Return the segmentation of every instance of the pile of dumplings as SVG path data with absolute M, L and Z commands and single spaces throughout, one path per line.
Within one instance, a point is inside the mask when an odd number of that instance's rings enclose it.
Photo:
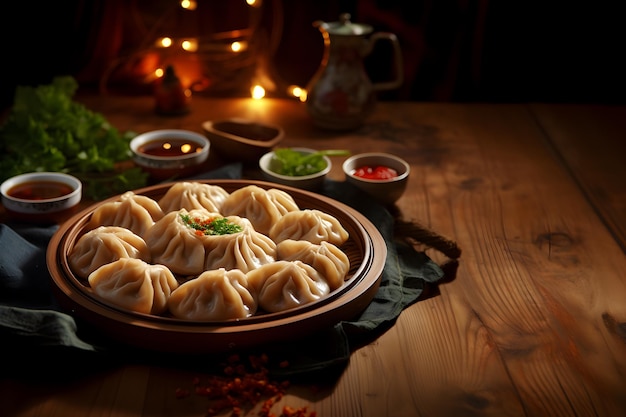
M 114 201 L 103 203 L 93 211 L 85 227 L 85 233 L 78 238 L 68 253 L 68 264 L 74 275 L 87 282 L 94 296 L 109 304 L 139 313 L 196 321 L 208 322 L 247 318 L 259 314 L 285 311 L 320 299 L 344 285 L 350 269 L 350 260 L 341 247 L 349 239 L 349 233 L 333 215 L 314 209 L 301 209 L 289 193 L 275 188 L 265 189 L 255 185 L 244 186 L 230 193 L 220 186 L 198 182 L 178 182 L 170 186 L 159 200 L 128 191 Z M 236 227 L 235 231 L 223 234 L 206 234 L 189 224 L 188 219 L 204 220 L 223 219 Z

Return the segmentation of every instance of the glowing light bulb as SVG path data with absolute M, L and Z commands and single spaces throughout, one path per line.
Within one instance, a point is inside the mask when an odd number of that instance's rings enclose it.
M 180 3 L 181 7 L 188 10 L 195 10 L 197 7 L 197 2 L 192 0 L 181 0 Z
M 164 72 L 163 68 L 157 68 L 154 72 L 154 73 L 157 78 L 161 78 L 164 74 Z
M 166 48 L 171 46 L 172 44 L 172 39 L 168 37 L 163 37 L 157 41 L 157 44 L 161 46 Z
M 294 85 L 288 87 L 288 93 L 295 97 L 301 97 L 302 93 L 303 95 L 304 90 L 298 86 Z
M 196 39 L 186 39 L 181 42 L 181 47 L 185 50 L 189 52 L 193 52 L 197 51 L 198 47 L 198 43 Z
M 231 44 L 231 50 L 234 52 L 239 52 L 242 48 L 242 44 L 239 42 L 236 41 Z
M 253 99 L 262 99 L 265 95 L 265 90 L 262 86 L 258 85 L 254 85 L 251 89 L 251 95 Z

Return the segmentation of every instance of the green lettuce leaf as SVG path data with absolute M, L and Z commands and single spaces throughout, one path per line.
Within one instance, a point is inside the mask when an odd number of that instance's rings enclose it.
M 136 133 L 130 132 L 121 133 L 108 122 L 102 114 L 90 110 L 73 99 L 79 85 L 72 76 L 63 76 L 54 78 L 51 84 L 36 86 L 17 86 L 13 106 L 0 128 L 0 181 L 22 173 L 37 171 L 54 171 L 72 174 L 84 181 L 84 195 L 95 200 L 103 199 L 111 195 L 147 185 L 147 174 L 136 168 L 121 170 L 116 169 L 117 163 L 129 160 L 132 156 L 129 145 Z

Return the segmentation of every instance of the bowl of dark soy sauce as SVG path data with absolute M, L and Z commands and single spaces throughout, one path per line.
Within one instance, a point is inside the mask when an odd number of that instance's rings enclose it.
M 12 218 L 22 221 L 41 223 L 52 223 L 66 216 L 77 207 L 82 198 L 82 182 L 77 178 L 68 174 L 57 172 L 31 172 L 14 176 L 4 181 L 0 186 L 1 199 L 3 207 Z
M 201 134 L 192 131 L 181 129 L 163 129 L 145 132 L 133 138 L 130 144 L 134 162 L 156 180 L 165 180 L 186 177 L 197 173 L 209 155 L 210 143 L 208 139 Z

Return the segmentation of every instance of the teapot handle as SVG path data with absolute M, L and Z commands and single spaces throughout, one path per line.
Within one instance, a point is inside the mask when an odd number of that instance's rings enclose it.
M 375 83 L 372 84 L 373 90 L 378 91 L 389 90 L 399 88 L 402 84 L 404 80 L 403 62 L 401 49 L 396 35 L 388 32 L 375 32 L 369 39 L 369 46 L 366 56 L 373 49 L 376 42 L 386 40 L 392 43 L 393 50 L 393 54 L 395 75 L 394 79 L 388 81 Z

